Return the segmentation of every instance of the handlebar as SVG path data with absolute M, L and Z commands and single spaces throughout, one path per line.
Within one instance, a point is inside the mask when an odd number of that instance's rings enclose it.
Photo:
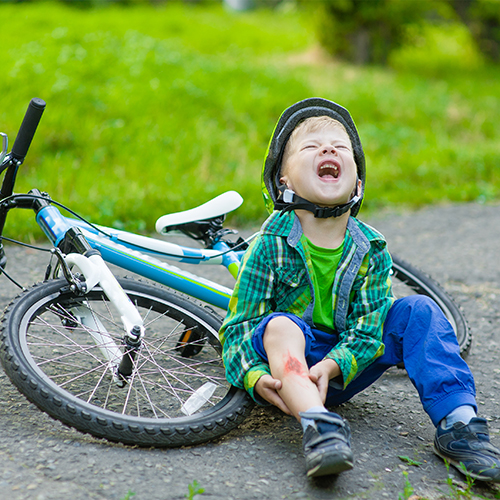
M 12 151 L 2 163 L 1 167 L 1 171 L 6 171 L 0 191 L 0 201 L 12 195 L 19 165 L 22 163 L 27 153 L 42 115 L 45 108 L 46 104 L 42 99 L 37 98 L 33 98 L 29 104 L 22 123 L 16 138 Z M 1 238 L 7 214 L 10 208 L 8 204 L 0 204 L 0 238 Z M 5 258 L 3 249 L 3 245 L 0 240 L 0 267 L 5 267 Z
M 45 108 L 46 104 L 41 98 L 33 98 L 30 102 L 25 115 L 17 136 L 13 146 L 11 154 L 13 158 L 22 163 L 27 153 L 42 115 Z

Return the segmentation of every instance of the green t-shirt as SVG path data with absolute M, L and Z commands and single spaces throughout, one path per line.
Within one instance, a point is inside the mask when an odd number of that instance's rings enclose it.
M 337 268 L 343 252 L 344 242 L 337 248 L 333 249 L 319 247 L 313 244 L 306 238 L 307 245 L 310 253 L 313 270 L 313 274 L 312 278 L 315 295 L 315 304 L 313 314 L 313 320 L 316 326 L 324 325 L 329 329 L 333 329 L 333 286 Z

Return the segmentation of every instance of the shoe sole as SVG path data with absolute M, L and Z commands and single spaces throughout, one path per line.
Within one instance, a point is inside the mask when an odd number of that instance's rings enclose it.
M 489 476 L 484 476 L 473 472 L 465 471 L 461 464 L 463 462 L 458 462 L 440 453 L 434 444 L 433 449 L 434 453 L 445 461 L 452 465 L 454 467 L 463 475 L 471 477 L 471 478 L 483 481 L 488 482 L 500 483 L 500 477 L 496 478 L 493 478 Z
M 343 458 L 339 460 L 340 457 L 336 457 L 336 459 L 331 461 L 326 461 L 319 464 L 315 467 L 307 471 L 307 477 L 319 477 L 327 475 L 335 475 L 344 472 L 353 468 L 353 463 L 352 458 Z

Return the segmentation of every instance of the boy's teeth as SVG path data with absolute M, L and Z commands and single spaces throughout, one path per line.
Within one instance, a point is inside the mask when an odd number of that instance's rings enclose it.
M 324 164 L 326 165 L 321 166 L 319 171 L 320 175 L 323 173 L 327 175 L 331 172 L 331 176 L 337 177 L 339 172 L 339 169 L 337 165 L 328 164 Z

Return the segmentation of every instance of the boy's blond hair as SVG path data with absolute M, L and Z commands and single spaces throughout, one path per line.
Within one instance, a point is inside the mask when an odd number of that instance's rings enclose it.
M 349 138 L 349 135 L 344 125 L 338 121 L 328 116 L 318 116 L 316 117 L 310 117 L 302 121 L 295 127 L 288 140 L 285 147 L 281 163 L 281 173 L 283 173 L 287 160 L 291 154 L 297 138 L 300 133 L 312 133 L 323 130 L 329 127 L 337 127 L 344 131 Z

